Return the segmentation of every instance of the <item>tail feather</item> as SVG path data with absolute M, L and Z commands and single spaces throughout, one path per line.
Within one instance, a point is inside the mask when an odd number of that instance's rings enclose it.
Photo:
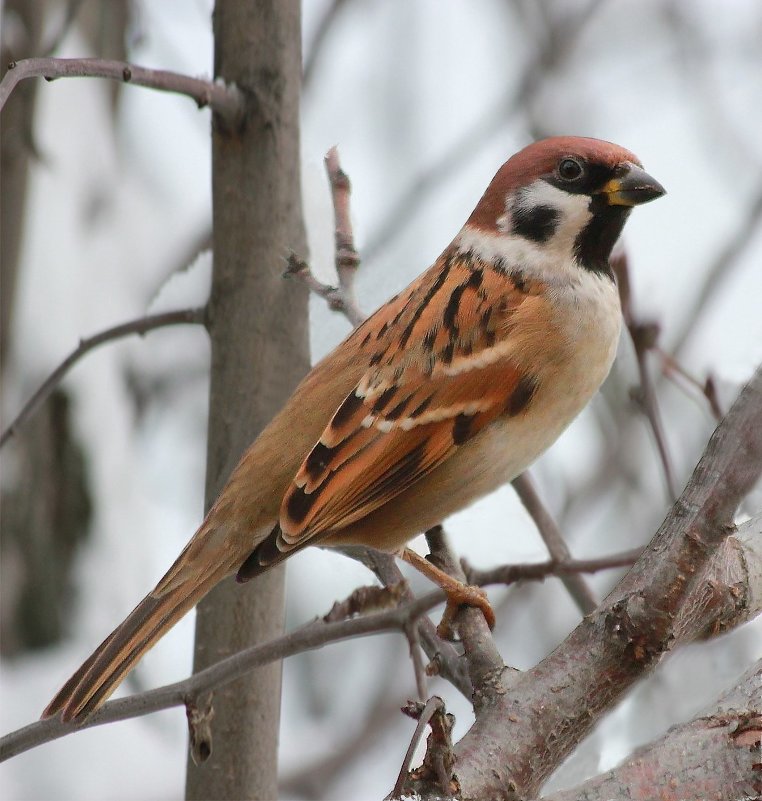
M 166 581 L 166 576 L 154 592 L 145 597 L 122 623 L 103 642 L 66 683 L 42 713 L 43 719 L 61 713 L 63 721 L 83 720 L 102 705 L 140 658 L 182 617 L 225 576 L 231 572 L 225 564 L 218 564 L 203 572 L 196 570 L 177 570 L 177 563 L 170 571 L 174 579 L 164 591 L 159 590 Z

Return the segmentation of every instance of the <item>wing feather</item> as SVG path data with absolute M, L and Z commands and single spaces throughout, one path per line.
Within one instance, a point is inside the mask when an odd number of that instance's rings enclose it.
M 286 553 L 328 532 L 348 526 L 373 512 L 437 467 L 460 446 L 502 415 L 522 414 L 536 390 L 536 380 L 515 356 L 515 315 L 520 306 L 538 301 L 541 285 L 484 265 L 469 253 L 446 251 L 436 266 L 375 314 L 354 333 L 360 355 L 370 365 L 352 392 L 345 398 L 301 466 L 284 497 L 280 514 L 278 548 Z

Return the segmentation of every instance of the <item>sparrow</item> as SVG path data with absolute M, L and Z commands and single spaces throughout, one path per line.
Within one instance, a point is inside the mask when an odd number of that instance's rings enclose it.
M 60 715 L 64 721 L 82 720 L 99 708 L 148 649 L 217 584 L 234 573 L 239 581 L 250 580 L 308 545 L 331 546 L 362 545 L 402 555 L 442 586 L 453 604 L 467 602 L 482 608 L 490 623 L 495 621 L 483 592 L 458 583 L 404 546 L 407 541 L 515 477 L 548 448 L 597 391 L 612 366 L 620 333 L 621 309 L 609 258 L 632 207 L 662 196 L 665 190 L 630 152 L 614 144 L 590 138 L 554 137 L 528 145 L 500 168 L 460 232 L 429 269 L 380 308 L 309 372 L 284 407 L 249 447 L 196 532 L 164 577 L 73 675 L 44 710 L 43 717 Z

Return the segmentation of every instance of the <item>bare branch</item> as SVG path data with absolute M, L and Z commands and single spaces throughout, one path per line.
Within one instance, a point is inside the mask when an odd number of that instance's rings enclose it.
M 185 680 L 126 698 L 110 701 L 82 725 L 64 724 L 53 718 L 34 723 L 0 738 L 0 763 L 34 747 L 83 729 L 140 716 L 182 704 L 191 709 L 195 699 L 261 665 L 342 640 L 390 630 L 404 631 L 414 620 L 419 620 L 421 634 L 428 636 L 423 623 L 434 624 L 423 614 L 444 600 L 444 592 L 436 591 L 416 600 L 407 589 L 403 596 L 404 604 L 393 609 L 347 620 L 325 622 L 330 614 L 280 638 L 238 653 Z M 688 605 L 700 621 L 696 626 L 696 636 L 712 636 L 750 619 L 762 610 L 762 516 L 740 526 L 737 537 L 729 537 L 722 547 L 728 552 L 716 561 L 704 588 L 698 588 Z M 505 668 L 494 646 L 484 648 L 484 637 L 489 644 L 492 639 L 480 610 L 464 608 L 456 619 L 470 672 L 476 679 L 475 703 L 477 707 L 490 696 L 489 687 L 503 693 Z M 491 571 L 469 571 L 470 580 L 480 584 L 509 583 L 519 580 L 535 580 L 566 572 L 590 572 L 622 566 L 632 558 L 631 551 L 613 556 L 590 560 L 505 566 Z M 450 645 L 432 635 L 429 645 L 445 669 L 439 671 L 466 695 L 471 696 L 471 685 L 467 675 L 464 684 L 459 679 L 461 661 Z M 465 577 L 437 531 L 428 532 L 430 544 L 440 566 L 460 579 Z M 384 605 L 390 598 L 385 594 L 360 602 L 337 605 L 349 614 L 372 607 L 378 599 Z M 398 593 L 405 585 L 391 556 L 368 549 L 369 553 L 390 559 L 396 572 L 386 575 L 385 583 L 394 584 L 399 576 Z M 202 743 L 198 755 L 204 755 Z M 684 621 L 680 628 L 690 628 Z
M 585 737 L 601 714 L 620 698 L 637 679 L 656 666 L 663 654 L 678 644 L 706 634 L 708 616 L 703 605 L 708 588 L 712 559 L 717 557 L 732 530 L 732 514 L 762 474 L 762 375 L 760 367 L 713 435 L 686 488 L 642 556 L 597 611 L 587 617 L 545 660 L 501 686 L 489 705 L 475 706 L 476 722 L 457 745 L 458 771 L 464 797 L 498 797 L 511 787 L 518 796 L 532 796 L 555 767 Z
M 389 611 L 332 623 L 317 620 L 295 631 L 266 643 L 244 650 L 184 680 L 147 692 L 108 702 L 81 725 L 63 722 L 57 718 L 50 718 L 33 723 L 0 739 L 0 762 L 42 744 L 83 729 L 140 716 L 179 705 L 187 705 L 203 694 L 223 686 L 257 667 L 302 652 L 322 647 L 330 643 L 380 632 L 398 630 L 403 631 L 407 624 L 443 601 L 444 593 L 436 591 Z
M 494 677 L 502 674 L 505 667 L 482 611 L 464 605 L 456 615 L 453 622 L 464 648 L 464 656 L 473 688 L 472 700 L 476 709 L 490 696 L 495 685 Z M 460 564 L 449 547 L 443 528 L 438 525 L 425 533 L 430 552 L 429 559 L 438 567 L 459 581 L 466 582 L 467 578 Z
M 711 708 L 689 722 L 674 727 L 662 738 L 640 749 L 614 769 L 593 778 L 574 788 L 543 797 L 543 801 L 607 801 L 614 798 L 626 798 L 632 801 L 652 801 L 657 787 L 660 801 L 703 801 L 709 798 L 741 799 L 762 797 L 762 659 L 751 668 L 737 685 L 721 697 Z
M 312 292 L 326 300 L 330 309 L 344 315 L 355 328 L 366 318 L 359 308 L 354 305 L 352 299 L 346 296 L 342 289 L 322 282 L 315 277 L 307 263 L 292 252 L 287 258 L 287 266 L 284 276 L 299 278 Z
M 715 420 L 719 422 L 724 415 L 717 393 L 716 381 L 710 373 L 703 383 L 682 366 L 677 359 L 671 356 L 657 344 L 652 348 L 662 360 L 662 371 L 665 376 L 673 380 L 675 384 L 680 385 L 677 376 L 688 385 L 699 392 L 706 401 Z
M 331 188 L 335 221 L 335 264 L 339 282 L 339 287 L 350 304 L 350 308 L 355 310 L 356 319 L 351 321 L 356 327 L 365 317 L 358 308 L 354 293 L 354 279 L 360 264 L 360 259 L 354 244 L 354 238 L 350 210 L 351 183 L 348 176 L 340 167 L 338 150 L 335 145 L 328 152 L 324 161 Z
M 425 670 L 428 675 L 438 675 L 452 683 L 469 700 L 473 690 L 464 662 L 451 643 L 445 641 L 440 638 L 432 621 L 427 617 L 423 617 L 418 620 L 418 632 L 422 647 L 431 661 Z M 392 555 L 366 547 L 354 546 L 347 546 L 335 549 L 360 562 L 373 572 L 387 588 L 405 580 Z M 408 587 L 402 599 L 409 602 L 415 597 Z
M 325 284 L 315 277 L 307 263 L 302 259 L 293 253 L 288 256 L 285 275 L 296 277 L 308 286 L 311 291 L 325 299 L 332 310 L 342 313 L 355 328 L 364 321 L 365 317 L 357 302 L 354 290 L 354 279 L 360 264 L 360 259 L 354 243 L 349 204 L 351 189 L 349 178 L 340 166 L 337 147 L 333 146 L 328 152 L 325 158 L 325 165 L 331 187 L 335 221 L 335 262 L 338 279 L 338 287 Z
M 534 563 L 509 564 L 488 569 L 476 569 L 464 563 L 465 571 L 469 583 L 481 585 L 500 584 L 510 585 L 522 581 L 540 581 L 552 576 L 559 577 L 594 573 L 606 570 L 632 566 L 643 552 L 643 548 L 636 548 L 611 555 L 590 559 L 568 559 L 560 561 L 552 560 Z
M 107 342 L 134 334 L 142 336 L 148 332 L 159 328 L 183 324 L 204 324 L 206 312 L 205 308 L 194 308 L 151 315 L 124 323 L 105 330 L 91 337 L 81 340 L 79 346 L 64 359 L 26 403 L 13 421 L 0 435 L 0 448 L 19 430 L 57 386 L 75 363 L 91 350 Z
M 629 276 L 628 256 L 624 250 L 611 258 L 611 266 L 616 275 L 624 320 L 634 346 L 640 379 L 640 392 L 638 398 L 652 430 L 663 469 L 664 476 L 671 503 L 677 499 L 678 492 L 660 413 L 653 380 L 647 364 L 647 354 L 656 344 L 659 334 L 658 324 L 637 320 L 633 310 L 631 287 Z
M 390 795 L 392 799 L 400 798 L 409 773 L 415 751 L 422 737 L 426 727 L 436 713 L 442 713 L 444 709 L 444 702 L 437 696 L 433 696 L 424 704 L 411 704 L 402 710 L 407 714 L 413 717 L 417 717 L 417 724 L 405 755 L 394 787 Z
M 571 554 L 555 521 L 536 490 L 529 471 L 525 471 L 511 482 L 524 506 L 534 521 L 554 563 L 568 563 L 571 559 Z M 567 574 L 560 574 L 564 585 L 584 616 L 597 607 L 598 602 L 594 593 L 585 579 L 577 572 Z
M 243 108 L 239 91 L 235 86 L 192 77 L 171 71 L 150 69 L 119 61 L 94 58 L 61 59 L 57 58 L 30 58 L 11 63 L 0 85 L 0 111 L 18 83 L 27 78 L 42 77 L 49 81 L 64 77 L 94 77 L 114 80 L 154 89 L 188 96 L 195 100 L 199 108 L 207 106 L 222 117 L 232 126 L 238 124 Z

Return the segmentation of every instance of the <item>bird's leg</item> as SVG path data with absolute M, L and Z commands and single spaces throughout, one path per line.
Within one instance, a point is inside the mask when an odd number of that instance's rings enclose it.
M 438 635 L 444 639 L 452 639 L 452 623 L 459 607 L 464 604 L 481 610 L 490 629 L 494 628 L 495 622 L 495 615 L 485 592 L 479 587 L 467 585 L 451 576 L 409 548 L 404 548 L 400 555 L 402 559 L 410 564 L 433 582 L 443 589 L 447 596 L 446 608 L 441 621 L 437 629 Z

